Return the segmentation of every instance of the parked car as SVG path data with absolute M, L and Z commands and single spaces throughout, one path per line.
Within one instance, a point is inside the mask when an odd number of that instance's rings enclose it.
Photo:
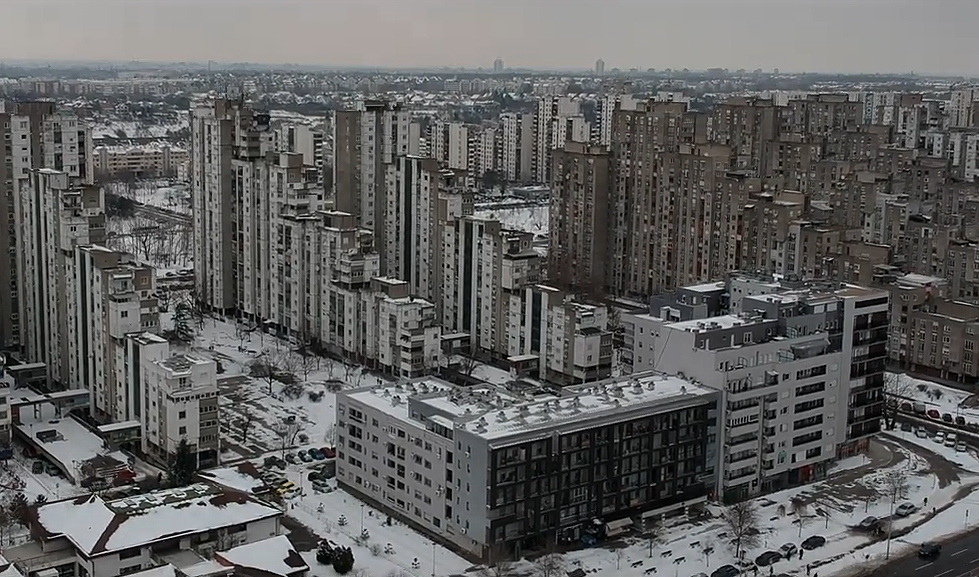
M 946 447 L 955 447 L 957 440 L 957 435 L 953 433 L 948 433 L 945 437 L 945 441 L 944 443 Z
M 297 464 L 298 462 L 297 458 L 295 453 L 289 453 L 285 455 L 285 461 L 286 461 L 290 464 Z
M 321 449 L 326 459 L 332 459 L 336 458 L 336 449 L 329 447 L 324 447 Z
M 311 448 L 308 452 L 311 457 L 315 460 L 319 461 L 325 459 L 325 456 L 321 450 L 317 448 Z
M 937 543 L 923 543 L 920 548 L 918 552 L 918 556 L 925 559 L 932 559 L 936 557 L 940 554 L 941 549 L 941 545 Z
M 898 506 L 895 510 L 895 514 L 900 517 L 906 517 L 914 513 L 918 508 L 916 505 L 910 502 L 904 502 Z
M 874 529 L 879 526 L 880 521 L 877 517 L 873 516 L 868 516 L 859 523 L 858 528 L 865 531 L 869 531 Z
M 944 443 L 944 438 L 945 434 L 944 431 L 937 431 L 932 439 L 934 441 L 937 443 L 942 444 Z
M 782 555 L 778 552 L 774 551 L 767 551 L 756 557 L 755 562 L 757 566 L 763 567 L 768 566 L 782 559 Z
M 913 407 L 911 403 L 909 402 L 903 402 L 900 406 L 900 411 L 909 413 L 913 412 Z
M 801 544 L 801 548 L 807 550 L 813 550 L 822 546 L 825 545 L 826 541 L 825 537 L 817 535 L 816 536 L 812 536 L 804 540 Z
M 940 417 L 940 412 L 935 409 L 928 409 L 926 415 L 930 418 L 935 419 L 939 419 Z
M 959 441 L 955 446 L 955 450 L 958 452 L 966 452 L 968 448 L 965 442 L 963 441 Z
M 953 421 L 953 416 L 949 413 L 946 413 L 942 414 L 942 420 L 945 422 L 952 423 Z
M 44 465 L 43 461 L 37 460 L 32 461 L 32 468 L 31 470 L 33 474 L 40 474 L 44 472 Z
M 958 426 L 963 427 L 966 425 L 966 421 L 964 417 L 962 416 L 956 416 L 955 419 L 955 424 Z
M 781 546 L 779 550 L 782 556 L 788 558 L 794 556 L 794 555 L 798 549 L 794 543 L 786 543 Z
M 930 435 L 929 434 L 926 428 L 922 426 L 919 426 L 915 431 L 915 436 L 918 438 L 926 438 Z
M 926 412 L 926 408 L 924 404 L 922 403 L 914 403 L 913 406 L 913 412 L 920 415 L 921 414 L 925 414 Z
M 299 459 L 304 463 L 308 463 L 313 461 L 313 459 L 309 454 L 309 453 L 305 451 L 301 451 L 298 455 Z
M 724 565 L 715 570 L 711 575 L 711 577 L 735 577 L 740 574 L 740 570 L 736 567 L 732 565 Z
M 902 422 L 901 425 L 901 430 L 905 432 L 911 432 L 913 428 L 911 423 L 907 422 Z

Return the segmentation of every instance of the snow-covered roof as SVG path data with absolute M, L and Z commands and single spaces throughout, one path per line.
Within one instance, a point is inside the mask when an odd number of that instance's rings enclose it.
M 263 481 L 259 478 L 259 472 L 253 463 L 246 461 L 236 466 L 213 469 L 198 472 L 198 476 L 208 481 L 228 488 L 233 490 L 251 493 L 258 489 L 261 489 L 264 485 Z
M 179 577 L 181 574 L 175 566 L 171 564 L 166 564 L 150 569 L 131 574 L 131 577 Z
M 36 525 L 45 539 L 65 537 L 81 552 L 89 557 L 146 545 L 160 540 L 201 533 L 228 526 L 244 524 L 281 515 L 281 510 L 245 494 L 209 484 L 201 483 L 182 488 L 157 491 L 142 495 L 107 501 L 95 494 L 51 503 L 39 507 L 36 512 Z
M 282 535 L 240 546 L 223 552 L 215 553 L 215 561 L 223 565 L 256 569 L 270 576 L 280 576 L 285 577 L 294 573 L 308 571 L 309 567 L 286 536 Z

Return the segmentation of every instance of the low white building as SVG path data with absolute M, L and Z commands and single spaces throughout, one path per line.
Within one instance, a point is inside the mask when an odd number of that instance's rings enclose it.
M 14 565 L 31 574 L 54 568 L 61 574 L 88 577 L 126 575 L 161 565 L 160 559 L 183 551 L 192 552 L 207 558 L 217 552 L 275 537 L 280 533 L 281 510 L 254 497 L 208 484 L 197 484 L 108 501 L 96 494 L 44 504 L 32 510 L 31 529 L 35 542 L 5 550 L 5 555 Z
M 186 172 L 186 166 L 189 162 L 189 154 L 187 150 L 165 144 L 149 144 L 145 145 L 121 146 L 99 146 L 94 149 L 94 166 L 96 174 L 109 176 L 123 174 L 131 174 L 140 178 L 175 177 L 182 171 Z

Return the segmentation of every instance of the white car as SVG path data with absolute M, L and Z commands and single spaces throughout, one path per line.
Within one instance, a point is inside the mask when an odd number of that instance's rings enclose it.
M 968 448 L 965 442 L 963 441 L 959 441 L 955 446 L 955 450 L 958 452 L 966 452 Z
M 945 436 L 944 443 L 946 447 L 955 447 L 957 442 L 957 437 L 955 433 L 950 433 Z
M 932 438 L 934 442 L 941 444 L 943 444 L 945 439 L 945 435 L 944 431 L 938 431 L 933 438 Z
M 906 517 L 914 513 L 918 508 L 916 505 L 910 502 L 904 502 L 898 506 L 895 510 L 895 514 L 900 517 Z
M 929 435 L 928 431 L 924 427 L 920 426 L 915 430 L 915 433 L 916 437 L 921 438 L 927 438 Z

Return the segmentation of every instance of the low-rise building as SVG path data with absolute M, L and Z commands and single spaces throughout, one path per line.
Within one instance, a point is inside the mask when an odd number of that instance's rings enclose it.
M 99 146 L 94 149 L 94 168 L 97 175 L 104 176 L 111 176 L 126 174 L 141 178 L 148 178 L 177 177 L 181 170 L 186 171 L 185 167 L 189 162 L 189 154 L 187 150 L 166 144 L 148 144 L 146 145 L 120 146 Z
M 157 491 L 138 496 L 109 500 L 95 494 L 44 504 L 31 509 L 30 530 L 35 542 L 5 550 L 6 557 L 26 573 L 34 574 L 47 569 L 56 569 L 59 574 L 86 577 L 130 574 L 162 565 L 162 558 L 183 551 L 192 551 L 204 557 L 239 546 L 259 541 L 279 535 L 282 510 L 246 494 L 203 483 L 180 488 Z
M 346 391 L 337 396 L 338 450 L 338 485 L 414 526 L 477 556 L 516 555 L 530 548 L 575 541 L 594 531 L 597 538 L 613 536 L 644 519 L 703 503 L 715 489 L 716 433 L 713 428 L 719 393 L 676 377 L 639 373 L 630 378 L 564 388 L 559 395 L 527 397 L 490 386 L 460 388 L 434 378 Z

